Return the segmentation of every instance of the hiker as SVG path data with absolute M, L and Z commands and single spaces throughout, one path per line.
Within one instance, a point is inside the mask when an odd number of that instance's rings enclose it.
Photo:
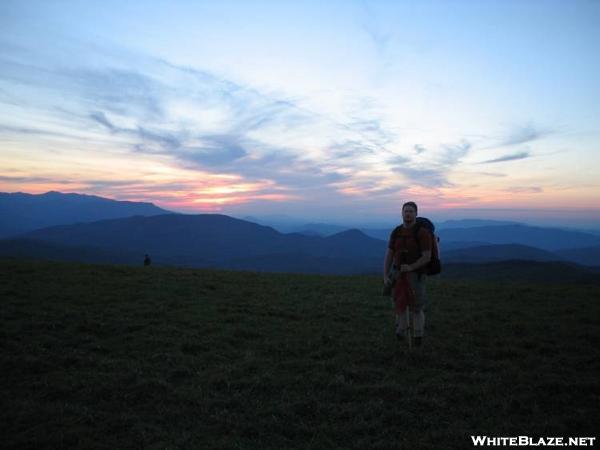
M 151 259 L 148 254 L 145 254 L 144 262 L 144 266 L 148 266 L 151 265 Z
M 424 268 L 429 262 L 431 258 L 433 241 L 431 233 L 421 226 L 416 229 L 418 207 L 413 201 L 404 204 L 402 208 L 403 224 L 393 230 L 390 236 L 384 262 L 383 272 L 384 282 L 386 286 L 394 285 L 391 292 L 396 314 L 396 337 L 401 341 L 407 334 L 407 323 L 411 324 L 415 346 L 421 345 L 424 332 L 425 315 L 423 310 L 425 301 L 425 279 Z M 410 318 L 407 312 L 407 308 L 410 312 Z

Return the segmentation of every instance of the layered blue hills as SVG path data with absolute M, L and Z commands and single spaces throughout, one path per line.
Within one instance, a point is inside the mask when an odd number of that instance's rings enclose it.
M 96 196 L 51 191 L 44 194 L 37 195 L 24 193 L 0 193 L 0 239 L 24 233 L 33 230 L 56 225 L 69 224 L 127 217 L 135 215 L 150 216 L 169 212 L 150 203 L 123 201 L 118 201 Z
M 305 272 L 338 273 L 360 273 L 371 272 L 380 265 L 385 248 L 385 242 L 371 238 L 357 230 L 349 230 L 326 238 L 306 236 L 298 233 L 282 234 L 272 228 L 222 215 L 213 214 L 191 215 L 169 214 L 149 217 L 137 216 L 127 218 L 45 228 L 21 235 L 19 242 L 42 242 L 46 245 L 85 249 L 88 255 L 93 249 L 115 255 L 116 262 L 129 263 L 131 254 L 150 254 L 156 263 L 204 267 L 242 268 L 252 270 L 287 271 L 292 268 Z M 5 247 L 10 241 L 15 247 L 15 240 L 4 241 Z
M 312 234 L 310 224 L 297 232 L 285 233 L 268 226 L 219 214 L 204 214 L 194 215 L 169 213 L 149 203 L 119 202 L 98 197 L 50 192 L 39 196 L 24 194 L 0 194 L 0 229 L 11 230 L 0 243 L 0 256 L 108 263 L 141 264 L 145 254 L 150 254 L 155 264 L 195 267 L 208 267 L 280 272 L 293 272 L 337 274 L 380 273 L 389 230 L 380 230 L 381 240 L 368 235 L 369 230 L 345 229 L 338 225 L 327 228 L 326 224 L 317 224 L 320 231 L 339 231 L 325 236 L 317 232 Z M 590 266 L 600 266 L 600 236 L 578 231 L 528 226 L 509 222 L 479 221 L 453 221 L 439 227 L 442 264 L 485 264 L 505 261 L 574 263 Z
M 535 247 L 550 251 L 596 246 L 600 245 L 600 237 L 588 233 L 554 228 L 537 227 L 520 224 L 509 224 L 500 226 L 488 226 L 465 228 L 455 228 L 441 229 L 438 234 L 443 242 L 463 241 L 472 241 L 485 242 L 489 244 L 517 244 Z

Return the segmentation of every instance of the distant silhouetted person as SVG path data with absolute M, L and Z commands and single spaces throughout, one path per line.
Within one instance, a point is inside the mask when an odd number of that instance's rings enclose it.
M 151 265 L 151 259 L 149 255 L 147 254 L 146 253 L 144 260 L 144 266 L 148 266 Z

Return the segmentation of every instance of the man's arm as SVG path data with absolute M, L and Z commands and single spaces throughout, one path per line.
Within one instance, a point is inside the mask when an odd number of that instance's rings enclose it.
M 418 232 L 417 239 L 417 243 L 420 244 L 421 256 L 416 261 L 411 264 L 406 264 L 401 267 L 400 272 L 407 272 L 414 271 L 418 270 L 426 265 L 430 262 L 433 248 L 433 244 L 432 239 L 436 239 L 433 235 L 422 228 Z
M 388 247 L 385 256 L 383 270 L 383 276 L 384 282 L 386 285 L 389 281 L 389 274 L 391 266 L 393 259 L 394 251 L 389 248 Z
M 418 260 L 411 264 L 402 264 L 400 271 L 403 272 L 408 272 L 417 270 L 429 263 L 431 259 L 431 249 L 423 252 L 421 256 Z

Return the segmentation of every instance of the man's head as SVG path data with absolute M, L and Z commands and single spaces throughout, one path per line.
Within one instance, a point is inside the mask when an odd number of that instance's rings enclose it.
M 402 215 L 404 224 L 410 226 L 414 224 L 417 216 L 418 208 L 415 202 L 410 201 L 405 203 L 402 208 Z

